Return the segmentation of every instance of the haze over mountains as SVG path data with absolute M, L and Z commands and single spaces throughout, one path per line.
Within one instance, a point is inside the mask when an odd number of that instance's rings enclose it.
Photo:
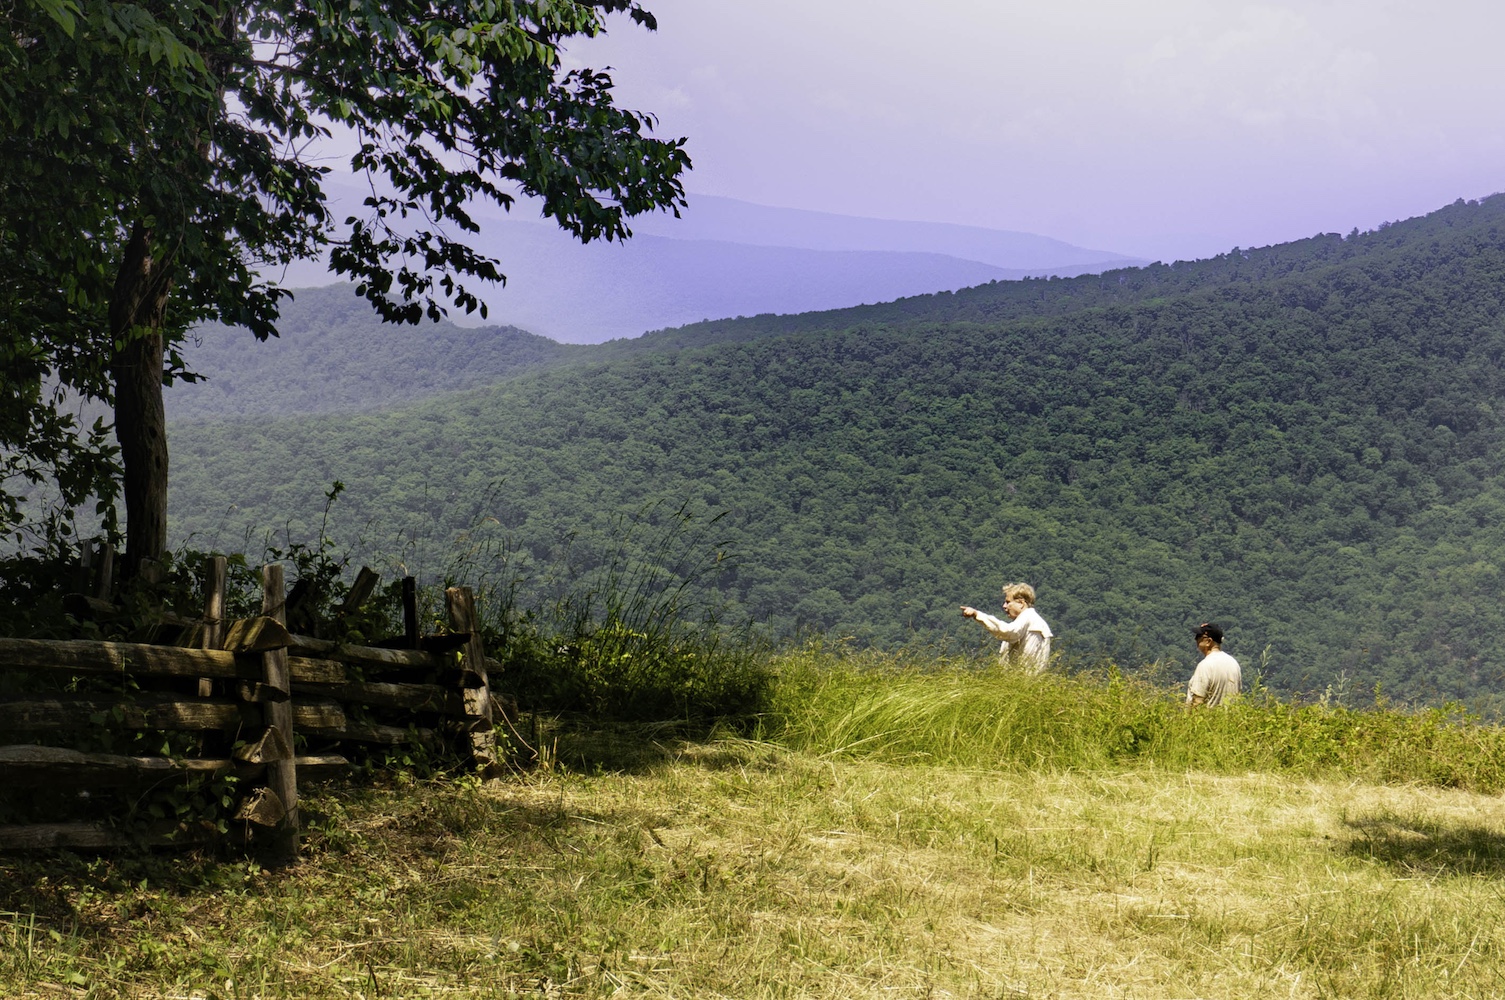
M 706 518 L 718 513 L 719 594 L 776 638 L 820 634 L 888 647 L 918 641 L 981 649 L 987 638 L 956 615 L 958 603 L 985 606 L 1005 578 L 1035 582 L 1045 614 L 1078 664 L 1111 655 L 1124 669 L 1163 669 L 1184 683 L 1190 624 L 1219 619 L 1248 670 L 1284 691 L 1336 690 L 1430 702 L 1457 697 L 1499 711 L 1505 672 L 1505 238 L 1505 197 L 1492 197 L 1346 238 L 1334 234 L 1197 261 L 1070 278 L 1005 282 L 830 312 L 707 322 L 608 344 L 577 348 L 517 334 L 518 363 L 485 385 L 380 412 L 174 424 L 172 527 L 181 537 L 235 547 L 266 529 L 305 539 L 321 524 L 324 492 L 336 478 L 347 486 L 328 523 L 336 542 L 365 557 L 445 575 L 456 553 L 511 552 L 484 572 L 519 582 L 522 607 L 547 598 L 562 572 L 588 571 L 633 537 L 621 521 L 658 500 Z M 362 339 L 354 322 L 347 345 L 287 392 L 304 396 L 363 385 L 366 398 L 385 396 L 425 360 L 401 340 Z M 439 345 L 434 353 L 463 368 L 463 350 Z
M 634 237 L 624 243 L 597 242 L 584 247 L 552 223 L 526 220 L 531 206 L 518 206 L 512 213 L 478 210 L 483 232 L 474 239 L 478 248 L 501 261 L 507 286 L 479 290 L 491 313 L 485 323 L 517 327 L 564 343 L 596 343 L 706 319 L 831 309 L 1034 275 L 1073 275 L 1143 262 L 1117 253 L 1085 249 L 1037 235 L 963 226 L 870 219 L 768 207 L 722 198 L 694 194 L 681 219 L 662 213 L 633 220 Z M 321 268 L 303 265 L 289 273 L 289 282 L 314 286 L 330 281 Z M 359 192 L 334 184 L 341 214 L 360 202 Z M 481 322 L 478 318 L 455 317 L 464 326 Z
M 635 237 L 625 243 L 581 245 L 555 226 L 523 221 L 517 216 L 483 215 L 482 249 L 501 260 L 509 278 L 506 288 L 488 290 L 489 318 L 464 317 L 418 329 L 374 323 L 368 306 L 344 284 L 329 285 L 321 268 L 304 264 L 289 273 L 288 281 L 310 283 L 283 306 L 280 338 L 261 344 L 245 332 L 209 324 L 185 350 L 190 366 L 208 376 L 202 383 L 178 383 L 167 391 L 172 419 L 224 416 L 245 412 L 329 412 L 394 406 L 435 393 L 473 388 L 524 367 L 572 357 L 561 345 L 597 343 L 700 321 L 762 315 L 788 316 L 893 300 L 1034 275 L 1077 275 L 1140 263 L 1122 255 L 1077 247 L 1047 237 L 974 227 L 871 219 L 761 206 L 730 199 L 696 195 L 681 219 L 662 213 L 634 220 Z M 356 375 L 363 356 L 382 357 L 390 366 L 378 394 Z M 360 198 L 350 189 L 341 191 L 345 211 Z
M 678 219 L 662 212 L 632 221 L 635 233 L 684 240 L 732 242 L 752 245 L 834 251 L 858 250 L 937 254 L 984 263 L 1009 272 L 1012 277 L 1086 272 L 1074 269 L 1144 263 L 1119 254 L 1081 248 L 1047 237 L 1026 233 L 941 223 L 877 219 L 758 205 L 733 199 L 696 195 Z

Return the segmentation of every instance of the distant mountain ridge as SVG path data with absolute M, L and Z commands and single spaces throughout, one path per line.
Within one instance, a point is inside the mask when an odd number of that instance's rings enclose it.
M 550 226 L 489 214 L 478 245 L 504 263 L 508 286 L 483 293 L 493 318 L 566 343 L 597 343 L 698 321 L 764 314 L 794 314 L 865 304 L 1037 275 L 1076 275 L 1140 262 L 1122 255 L 1080 248 L 1042 236 L 952 225 L 878 220 L 768 207 L 708 196 L 693 196 L 680 219 L 661 212 L 631 220 L 635 236 L 624 243 L 580 245 Z
M 567 345 L 512 327 L 460 327 L 448 322 L 412 328 L 381 324 L 348 285 L 297 290 L 293 302 L 284 306 L 283 338 L 260 344 L 246 332 L 210 325 L 184 353 L 191 367 L 209 376 L 199 384 L 178 383 L 167 390 L 169 419 L 223 418 L 242 413 L 285 415 L 390 408 L 435 395 L 481 387 L 522 372 L 577 360 L 594 361 L 646 352 L 698 348 L 796 333 L 918 321 L 983 323 L 1061 315 L 1092 308 L 1122 307 L 1157 298 L 1217 289 L 1232 295 L 1268 280 L 1315 273 L 1365 257 L 1383 257 L 1430 238 L 1431 227 L 1476 211 L 1461 202 L 1420 219 L 1394 224 L 1356 240 L 1331 233 L 1263 248 L 1242 249 L 1204 260 L 1124 268 L 1076 276 L 989 281 L 952 292 L 928 292 L 879 303 L 786 314 L 768 313 L 707 320 L 652 330 L 642 336 L 593 345 Z M 657 240 L 692 259 L 699 242 Z M 581 309 L 606 308 L 603 301 Z
M 694 194 L 680 219 L 663 212 L 629 220 L 635 236 L 624 242 L 582 244 L 547 220 L 528 218 L 536 206 L 522 202 L 508 214 L 487 206 L 474 207 L 481 232 L 466 239 L 481 251 L 499 260 L 508 279 L 504 287 L 470 285 L 489 306 L 489 318 L 455 316 L 458 325 L 491 323 L 520 328 L 564 343 L 599 343 L 693 322 L 764 314 L 790 314 L 870 303 L 1033 275 L 1074 275 L 1137 262 L 1122 255 L 1077 247 L 1048 237 L 956 225 L 878 220 L 763 206 Z M 358 213 L 364 191 L 343 177 L 326 180 L 335 215 Z M 322 265 L 305 261 L 275 275 L 287 287 L 327 285 L 332 278 Z
M 247 333 L 212 324 L 200 329 L 186 353 L 191 368 L 207 376 L 203 383 L 178 383 L 167 391 L 170 418 L 210 418 L 260 410 L 277 414 L 353 411 L 402 405 L 430 395 L 473 388 L 529 367 L 546 367 L 576 356 L 562 346 L 631 339 L 650 331 L 747 317 L 815 314 L 1044 274 L 1075 275 L 1123 265 L 1129 258 L 1034 235 L 944 224 L 887 221 L 761 206 L 697 194 L 681 220 L 663 213 L 634 220 L 635 237 L 627 242 L 582 245 L 554 227 L 482 212 L 481 248 L 502 260 L 509 279 L 505 289 L 485 291 L 491 315 L 478 326 L 474 315 L 416 329 L 383 325 L 345 284 L 317 285 L 328 275 L 306 263 L 281 276 L 283 282 L 309 281 L 283 308 L 280 338 L 261 344 Z M 347 201 L 356 197 L 335 183 L 332 190 Z M 378 394 L 369 390 L 374 378 L 384 387 Z
M 936 254 L 988 264 L 1008 272 L 1013 277 L 1086 272 L 1071 269 L 1131 266 L 1149 262 L 1110 252 L 1088 249 L 1036 234 L 945 223 L 892 220 L 765 206 L 733 199 L 696 194 L 678 219 L 663 213 L 640 217 L 631 222 L 635 233 L 684 240 L 705 240 L 828 251 L 881 251 Z

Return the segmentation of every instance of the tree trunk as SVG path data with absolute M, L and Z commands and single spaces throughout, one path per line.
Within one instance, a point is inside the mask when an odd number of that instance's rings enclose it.
M 161 559 L 167 551 L 167 508 L 168 456 L 163 397 L 163 320 L 171 285 L 170 264 L 153 257 L 150 229 L 138 223 L 134 228 L 117 275 L 110 308 L 111 335 L 115 349 L 110 371 L 115 382 L 116 437 L 121 447 L 126 524 L 126 556 L 123 576 L 135 575 L 143 559 Z

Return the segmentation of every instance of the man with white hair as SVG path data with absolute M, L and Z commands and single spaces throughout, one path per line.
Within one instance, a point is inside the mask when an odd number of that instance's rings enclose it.
M 1027 583 L 1012 583 L 1003 587 L 1004 609 L 1011 620 L 1005 621 L 968 606 L 962 606 L 961 613 L 981 624 L 1002 641 L 999 652 L 1000 662 L 1021 669 L 1026 673 L 1037 674 L 1044 670 L 1049 658 L 1052 633 L 1047 623 L 1034 607 L 1035 589 Z

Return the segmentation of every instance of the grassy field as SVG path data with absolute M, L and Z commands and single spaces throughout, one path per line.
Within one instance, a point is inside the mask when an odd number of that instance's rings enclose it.
M 1498 797 L 1502 733 L 1449 714 L 1291 706 L 1255 698 L 1233 711 L 1183 719 L 1167 691 L 1104 677 L 1025 679 L 955 667 L 823 660 L 807 654 L 780 661 L 776 699 L 758 736 L 687 736 L 676 728 L 559 727 L 550 741 L 550 765 L 503 781 L 419 781 L 397 773 L 375 787 L 326 789 L 306 802 L 315 819 L 303 864 L 269 873 L 244 860 L 160 856 L 0 858 L 0 996 L 13 997 L 833 997 L 1505 997 L 1505 806 Z

